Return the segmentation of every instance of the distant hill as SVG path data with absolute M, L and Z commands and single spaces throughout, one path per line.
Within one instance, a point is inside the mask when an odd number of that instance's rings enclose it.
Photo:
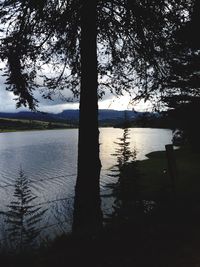
M 32 120 L 36 120 L 54 122 L 64 122 L 69 123 L 78 124 L 79 118 L 79 110 L 64 110 L 63 112 L 56 114 L 52 113 L 34 112 L 26 111 L 15 113 L 6 113 L 0 112 L 0 117 L 3 118 L 21 119 Z M 111 110 L 99 110 L 99 121 L 100 125 L 103 125 L 110 124 L 114 125 L 123 121 L 126 115 L 126 119 L 131 120 L 131 121 L 135 119 L 142 114 L 141 112 L 129 111 L 130 110 L 125 111 Z
M 54 114 L 38 112 L 22 111 L 23 112 L 9 113 L 0 112 L 0 118 L 21 119 L 30 120 L 48 121 L 55 121 L 57 120 L 55 116 L 54 118 Z

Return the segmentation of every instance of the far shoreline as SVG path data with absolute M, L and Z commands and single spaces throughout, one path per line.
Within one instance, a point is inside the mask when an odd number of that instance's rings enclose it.
M 63 130 L 74 129 L 78 129 L 78 127 L 71 127 L 67 128 L 61 128 L 45 129 L 24 129 L 14 130 L 16 129 L 10 130 L 6 130 L 4 131 L 0 130 L 0 134 L 3 133 L 8 133 L 23 132 L 29 132 L 42 131 L 46 131 L 51 130 L 49 131 L 56 130 Z
M 72 127 L 67 127 L 59 128 L 61 127 L 55 128 L 51 128 L 47 129 L 49 128 L 33 129 L 16 129 L 4 130 L 0 129 L 0 134 L 2 133 L 6 133 L 23 132 L 40 131 L 57 130 L 62 130 L 75 129 L 79 129 L 79 127 L 77 126 L 70 126 Z M 172 129 L 170 128 L 159 127 L 155 127 L 151 126 L 153 127 L 148 126 L 148 127 L 137 126 L 133 126 L 131 127 L 127 127 L 130 129 L 136 128 L 153 129 L 158 129 L 171 130 L 172 132 Z M 121 127 L 116 127 L 112 125 L 109 126 L 99 126 L 99 130 L 101 128 L 110 128 L 121 129 L 125 129 Z

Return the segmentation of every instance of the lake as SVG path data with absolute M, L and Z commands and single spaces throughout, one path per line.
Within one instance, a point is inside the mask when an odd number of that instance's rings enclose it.
M 72 217 L 72 212 L 74 189 L 76 178 L 78 129 L 67 129 L 65 130 L 52 130 L 23 132 L 1 133 L 0 136 L 0 210 L 6 210 L 6 206 L 13 199 L 14 183 L 21 167 L 29 180 L 32 191 L 34 195 L 38 196 L 36 204 L 42 203 L 43 206 L 49 208 L 45 215 L 45 230 L 54 228 L 54 224 L 62 232 L 68 227 L 70 228 Z M 165 129 L 139 128 L 130 128 L 130 148 L 136 149 L 138 161 L 146 158 L 146 154 L 150 152 L 165 149 L 165 144 L 171 143 L 172 135 L 172 131 Z M 116 162 L 116 158 L 112 155 L 116 150 L 118 138 L 122 137 L 123 133 L 123 129 L 113 128 L 100 128 L 100 155 L 102 163 L 101 181 L 100 182 L 102 192 L 106 192 L 106 184 L 114 181 L 109 175 L 110 170 Z M 108 209 L 111 203 L 103 201 L 103 210 Z M 69 222 L 67 226 L 62 223 L 67 220 Z

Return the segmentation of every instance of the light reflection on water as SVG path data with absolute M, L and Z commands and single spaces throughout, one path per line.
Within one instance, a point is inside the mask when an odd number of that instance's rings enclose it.
M 33 193 L 38 196 L 38 203 L 43 203 L 49 207 L 51 207 L 46 214 L 46 222 L 53 225 L 56 221 L 56 216 L 52 216 L 52 210 L 55 209 L 58 213 L 63 214 L 63 209 L 68 209 L 68 207 L 73 205 L 73 199 L 76 176 L 77 155 L 78 129 L 69 129 L 65 130 L 35 131 L 30 132 L 0 133 L 0 210 L 4 210 L 7 204 L 11 201 L 14 188 L 7 184 L 14 184 L 15 179 L 18 174 L 19 169 L 21 165 L 25 173 L 32 182 L 30 183 Z M 137 153 L 137 160 L 146 159 L 145 154 L 158 150 L 164 150 L 165 144 L 171 143 L 172 134 L 170 130 L 162 129 L 140 128 L 132 128 L 130 131 L 130 146 L 136 149 Z M 102 163 L 101 184 L 102 191 L 107 183 L 112 182 L 112 178 L 109 175 L 109 169 L 115 164 L 116 160 L 112 154 L 115 153 L 117 138 L 122 137 L 123 130 L 116 128 L 100 128 L 100 155 Z M 109 204 L 108 200 L 101 202 L 105 210 L 108 208 Z M 68 210 L 68 218 L 72 216 Z M 67 218 L 67 215 L 63 217 L 63 220 Z M 68 198 L 65 202 L 64 198 Z

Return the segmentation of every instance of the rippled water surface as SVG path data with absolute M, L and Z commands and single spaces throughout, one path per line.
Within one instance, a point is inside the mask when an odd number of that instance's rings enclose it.
M 56 205 L 57 213 L 59 213 L 61 202 L 65 209 L 67 204 L 62 202 L 67 198 L 69 202 L 73 195 L 76 176 L 78 129 L 68 129 L 66 130 L 60 130 L 38 131 L 26 132 L 0 133 L 0 207 L 2 211 L 11 200 L 14 188 L 13 185 L 19 170 L 21 166 L 31 183 L 30 183 L 33 193 L 38 196 L 38 202 L 48 206 L 49 208 Z M 145 155 L 150 152 L 158 150 L 164 150 L 165 144 L 171 143 L 172 134 L 170 130 L 162 129 L 140 128 L 132 128 L 130 131 L 130 146 L 137 150 L 137 160 L 145 159 Z M 102 190 L 106 183 L 110 182 L 110 177 L 108 176 L 109 170 L 115 163 L 116 159 L 112 155 L 115 151 L 117 145 L 115 143 L 123 134 L 123 130 L 116 128 L 100 128 L 100 155 L 102 163 L 101 182 Z M 46 215 L 49 223 L 55 220 Z

